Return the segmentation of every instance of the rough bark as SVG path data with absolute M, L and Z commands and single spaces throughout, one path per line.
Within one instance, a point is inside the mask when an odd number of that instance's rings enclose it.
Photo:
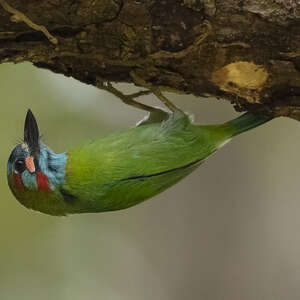
M 141 85 L 159 87 L 163 90 L 170 90 L 202 96 L 220 97 L 229 100 L 240 110 L 272 112 L 276 115 L 287 116 L 300 120 L 300 0 L 135 0 L 6 0 L 10 5 L 22 12 L 36 24 L 44 25 L 53 36 L 59 40 L 57 44 L 51 43 L 44 34 L 29 27 L 23 22 L 12 22 L 11 14 L 0 6 L 0 62 L 16 62 L 31 61 L 35 66 L 44 68 L 73 77 L 83 82 L 94 85 L 102 81 L 131 82 Z

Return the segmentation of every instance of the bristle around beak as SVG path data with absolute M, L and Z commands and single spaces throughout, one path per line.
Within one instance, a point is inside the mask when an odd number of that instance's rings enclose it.
M 24 141 L 27 145 L 29 148 L 30 154 L 33 155 L 38 154 L 40 150 L 40 144 L 39 146 L 40 137 L 39 130 L 36 119 L 35 118 L 31 110 L 29 109 L 26 116 L 24 128 Z

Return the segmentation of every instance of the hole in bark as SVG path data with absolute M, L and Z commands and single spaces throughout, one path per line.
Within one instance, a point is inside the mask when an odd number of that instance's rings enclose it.
M 52 30 L 52 34 L 58 36 L 65 38 L 73 37 L 75 35 L 81 31 L 81 29 L 76 27 L 76 28 L 64 26 L 65 27 L 62 27 L 56 28 Z
M 39 41 L 48 41 L 44 34 L 38 31 L 31 31 L 33 32 L 28 32 L 21 34 L 20 35 L 16 37 L 15 41 L 18 42 L 22 42 Z

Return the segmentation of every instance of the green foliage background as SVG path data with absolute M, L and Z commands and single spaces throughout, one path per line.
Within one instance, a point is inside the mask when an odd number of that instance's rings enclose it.
M 11 195 L 6 182 L 6 162 L 11 150 L 21 137 L 26 109 L 31 108 L 36 115 L 46 143 L 56 151 L 64 151 L 76 144 L 135 124 L 145 114 L 123 104 L 113 96 L 59 75 L 34 68 L 28 64 L 14 65 L 6 64 L 0 66 L 1 105 L 0 130 L 1 143 L 0 156 L 0 300 L 26 300 L 42 299 L 71 300 L 84 299 L 127 300 L 171 300 L 194 299 L 216 300 L 299 299 L 300 291 L 300 231 L 299 166 L 300 126 L 298 122 L 286 119 L 278 119 L 239 137 L 212 157 L 193 174 L 183 181 L 162 194 L 138 206 L 120 212 L 62 217 L 52 217 L 24 209 Z M 202 101 L 189 96 L 168 95 L 185 110 L 193 113 L 197 122 L 214 122 L 227 120 L 236 115 L 229 104 L 212 100 Z M 122 90 L 133 90 L 131 85 L 119 85 Z M 152 103 L 153 97 L 144 97 L 146 103 Z

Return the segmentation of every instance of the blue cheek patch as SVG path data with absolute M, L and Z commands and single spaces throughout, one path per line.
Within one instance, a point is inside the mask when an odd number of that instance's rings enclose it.
M 55 154 L 51 149 L 44 145 L 42 145 L 40 150 L 39 165 L 41 172 L 43 173 L 47 176 L 50 186 L 51 190 L 55 190 L 56 186 L 60 186 L 60 185 L 64 184 L 65 174 L 65 168 L 67 160 L 67 156 L 66 153 Z
M 65 174 L 65 168 L 67 160 L 67 156 L 66 153 L 56 154 L 46 146 L 42 144 L 40 151 L 39 163 L 40 171 L 47 177 L 51 191 L 55 191 L 57 185 L 58 186 L 64 184 Z M 22 179 L 24 186 L 30 190 L 38 190 L 37 179 L 36 174 L 33 174 L 26 170 L 22 174 Z M 12 164 L 9 160 L 7 167 L 8 174 L 10 174 L 12 169 Z
M 26 170 L 22 173 L 22 180 L 25 187 L 32 190 L 33 189 L 37 190 L 36 175 L 34 174 L 30 174 L 30 172 Z

